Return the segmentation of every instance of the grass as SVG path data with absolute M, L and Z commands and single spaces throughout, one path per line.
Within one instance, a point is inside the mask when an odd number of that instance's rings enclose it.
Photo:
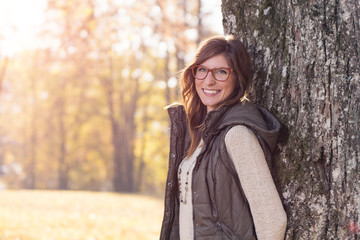
M 0 240 L 121 240 L 146 240 L 159 239 L 163 210 L 163 200 L 139 195 L 94 192 L 68 191 L 30 191 L 22 190 L 12 191 L 0 191 Z

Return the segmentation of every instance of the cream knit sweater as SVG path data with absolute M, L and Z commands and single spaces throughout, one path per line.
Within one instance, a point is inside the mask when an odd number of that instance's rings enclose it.
M 263 152 L 258 140 L 252 131 L 245 126 L 239 125 L 229 130 L 225 138 L 225 144 L 230 156 L 233 161 L 246 197 L 249 203 L 255 226 L 256 233 L 259 240 L 279 240 L 284 239 L 285 229 L 286 231 L 287 218 L 277 191 L 275 186 Z M 193 215 L 191 189 L 186 193 L 187 203 L 185 204 L 180 203 L 180 240 L 189 240 L 193 239 Z M 200 152 L 200 148 L 189 158 L 184 160 L 182 166 L 181 183 L 184 188 L 186 173 L 189 170 L 188 183 L 189 190 L 191 188 L 191 174 L 194 167 L 193 163 Z

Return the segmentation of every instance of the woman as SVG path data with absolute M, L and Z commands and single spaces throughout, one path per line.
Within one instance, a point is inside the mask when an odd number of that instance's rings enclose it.
M 274 116 L 265 109 L 246 102 L 246 94 L 252 77 L 250 61 L 246 50 L 241 42 L 231 37 L 213 37 L 202 43 L 191 65 L 183 70 L 181 77 L 184 106 L 171 106 L 168 110 L 171 120 L 170 155 L 165 198 L 165 212 L 160 239 L 179 239 L 184 240 L 197 239 L 267 239 L 283 239 L 286 227 L 286 215 L 267 164 L 270 160 L 272 151 L 276 145 L 280 124 Z

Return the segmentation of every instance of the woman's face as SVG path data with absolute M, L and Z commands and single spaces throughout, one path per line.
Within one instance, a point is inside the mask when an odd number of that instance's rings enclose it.
M 218 81 L 214 78 L 213 74 L 209 71 L 205 79 L 201 80 L 195 77 L 195 84 L 196 90 L 202 102 L 207 108 L 208 113 L 213 110 L 217 109 L 219 103 L 228 97 L 232 93 L 235 88 L 236 83 L 234 74 L 231 71 L 229 78 L 224 81 Z M 208 69 L 219 68 L 230 68 L 227 62 L 225 57 L 222 55 L 217 55 L 200 64 Z

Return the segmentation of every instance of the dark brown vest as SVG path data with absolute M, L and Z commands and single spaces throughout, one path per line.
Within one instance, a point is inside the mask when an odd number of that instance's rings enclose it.
M 244 125 L 250 128 L 257 136 L 268 161 L 271 157 L 271 151 L 275 147 L 280 127 L 280 123 L 266 110 L 251 104 L 238 104 L 231 107 L 224 107 L 217 111 L 210 112 L 206 118 L 203 136 L 205 145 L 199 156 L 193 173 L 192 188 L 194 215 L 194 239 L 200 240 L 211 239 L 239 239 L 243 240 L 256 239 L 255 230 L 249 206 L 243 191 L 233 163 L 227 152 L 224 139 L 228 130 L 235 125 Z M 168 110 L 170 115 L 171 123 L 170 155 L 169 166 L 165 196 L 165 212 L 160 239 L 179 239 L 179 204 L 178 195 L 177 172 L 180 162 L 184 157 L 190 143 L 185 111 L 181 105 Z

